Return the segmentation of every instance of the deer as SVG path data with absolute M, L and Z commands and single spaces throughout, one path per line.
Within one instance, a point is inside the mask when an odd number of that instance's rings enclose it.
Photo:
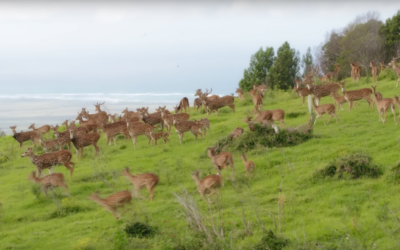
M 281 109 L 270 110 L 266 110 L 261 112 L 259 110 L 255 109 L 254 109 L 252 113 L 256 113 L 257 115 L 256 119 L 254 120 L 257 122 L 264 123 L 266 122 L 267 124 L 272 123 L 275 121 L 279 121 L 281 124 L 281 126 L 285 126 L 284 117 L 285 119 L 285 111 Z
M 222 177 L 221 171 L 223 168 L 227 168 L 227 165 L 230 165 L 231 169 L 231 177 L 233 182 L 234 180 L 234 164 L 232 154 L 229 152 L 222 152 L 218 154 L 215 154 L 215 147 L 209 147 L 208 150 L 208 157 L 212 159 L 211 160 L 215 168 L 218 172 L 221 177 Z M 222 180 L 222 184 L 223 186 L 223 182 Z
M 379 73 L 378 68 L 378 67 L 374 65 L 373 61 L 370 61 L 371 73 L 373 77 L 373 80 L 374 82 L 378 80 Z
M 203 124 L 202 129 L 202 130 L 204 134 L 205 137 L 206 135 L 207 128 L 208 129 L 210 129 L 210 121 L 206 118 L 202 118 L 201 120 L 200 118 L 200 123 L 202 123 Z
M 145 135 L 148 139 L 148 143 L 149 145 L 151 141 L 150 132 L 154 130 L 154 127 L 151 125 L 140 122 L 130 122 L 128 119 L 126 122 L 129 135 L 131 136 L 134 147 L 134 149 L 136 149 L 137 137 L 141 135 Z
M 123 176 L 127 176 L 133 185 L 135 189 L 135 197 L 141 196 L 140 195 L 140 191 L 145 187 L 146 187 L 150 194 L 149 198 L 146 200 L 148 200 L 152 201 L 154 197 L 154 190 L 157 185 L 159 181 L 159 177 L 155 174 L 151 173 L 147 173 L 135 175 L 132 175 L 128 167 L 127 167 L 121 171 Z
M 306 97 L 311 94 L 311 91 L 307 88 L 302 87 L 300 86 L 301 82 L 301 80 L 296 80 L 296 83 L 293 88 L 296 92 L 299 97 L 302 97 L 303 101 L 302 100 L 302 105 L 304 105 L 305 100 L 305 96 Z
M 90 119 L 86 121 L 83 120 L 83 114 L 78 112 L 78 115 L 76 119 L 74 120 L 78 120 L 80 125 L 79 129 L 81 127 L 83 128 L 80 130 L 87 130 L 87 132 L 92 132 L 90 131 L 96 132 L 99 128 L 97 122 L 97 120 Z M 71 123 L 72 126 L 74 126 L 76 125 Z
M 206 94 L 202 94 L 200 97 L 200 98 L 205 106 L 207 107 L 208 111 L 208 115 L 209 115 L 214 111 L 215 111 L 217 116 L 218 116 L 218 109 L 223 107 L 227 106 L 231 108 L 233 113 L 235 112 L 234 97 L 232 96 L 225 96 L 211 101 L 207 98 Z
M 240 127 L 236 127 L 228 136 L 231 140 L 235 139 L 240 136 L 244 133 L 244 129 Z
M 170 142 L 169 137 L 169 132 L 166 132 L 162 131 L 157 133 L 153 133 L 153 131 L 150 131 L 150 136 L 152 140 L 154 143 L 154 145 L 157 145 L 157 140 L 160 139 L 164 140 L 164 143 L 168 142 L 166 141 Z
M 97 145 L 98 140 L 100 139 L 100 135 L 96 132 L 94 132 L 87 134 L 81 134 L 77 135 L 75 131 L 72 129 L 70 129 L 70 139 L 72 143 L 73 143 L 76 150 L 76 157 L 79 158 L 79 150 L 80 152 L 80 157 L 82 160 L 83 156 L 83 148 L 91 145 L 95 148 L 95 155 L 98 156 L 99 152 L 99 148 Z
M 128 130 L 125 121 L 118 121 L 116 122 L 107 124 L 101 123 L 103 122 L 98 122 L 98 127 L 101 128 L 106 138 L 106 145 L 111 145 L 112 141 L 111 143 L 112 138 L 116 147 L 116 136 L 120 134 L 124 135 L 125 137 L 125 139 L 128 135 Z
M 201 111 L 203 104 L 201 100 L 199 99 L 201 98 L 195 98 L 193 105 L 196 109 L 197 112 L 199 109 L 199 107 Z
M 246 155 L 244 154 L 241 155 L 243 161 L 247 176 L 250 177 L 251 177 L 252 172 L 254 172 L 256 168 L 256 167 L 253 161 L 247 161 Z
M 128 112 L 128 108 L 127 108 L 121 112 L 125 115 L 123 115 L 123 118 L 128 119 L 132 120 L 130 121 L 135 121 L 135 120 L 139 121 L 140 119 L 140 117 L 139 112 L 129 111 Z M 137 110 L 139 110 L 138 108 Z
M 349 110 L 351 111 L 354 101 L 365 99 L 370 107 L 371 103 L 373 102 L 370 97 L 372 90 L 368 88 L 366 88 L 350 91 L 346 91 L 345 88 L 345 82 L 340 82 L 340 87 L 341 85 L 342 92 L 345 98 L 349 103 Z
M 163 107 L 159 107 L 160 113 L 161 111 L 161 116 L 164 122 L 164 124 L 167 128 L 168 133 L 170 133 L 171 129 L 171 127 L 173 124 L 173 120 L 174 116 L 177 120 L 178 121 L 185 121 L 189 120 L 190 115 L 186 113 L 168 114 L 165 106 Z
M 308 88 L 312 94 L 313 94 L 317 101 L 317 105 L 319 105 L 320 101 L 321 98 L 324 97 L 331 95 L 331 93 L 335 95 L 338 91 L 340 87 L 339 86 L 337 83 L 330 83 L 322 85 L 315 85 L 311 82 L 308 82 L 307 85 Z
M 58 132 L 58 130 L 59 126 L 57 125 L 55 126 L 51 126 L 51 130 L 53 131 L 54 136 L 58 139 L 60 139 L 61 146 L 67 145 L 68 149 L 69 151 L 70 149 L 70 142 L 71 142 L 70 138 L 70 134 L 69 130 L 67 130 L 63 132 Z
M 114 215 L 115 219 L 119 219 L 120 215 L 116 212 L 118 207 L 122 207 L 127 203 L 131 202 L 132 197 L 131 193 L 127 190 L 123 190 L 125 191 L 120 191 L 115 193 L 111 195 L 106 198 L 101 198 L 98 196 L 99 192 L 98 191 L 92 194 L 88 197 L 89 200 L 93 200 L 94 201 Z
M 238 87 L 235 93 L 239 94 L 238 95 L 239 100 L 242 101 L 244 100 L 244 93 L 243 89 L 239 88 Z
M 43 148 L 46 152 L 46 153 L 55 151 L 56 150 L 66 143 L 66 142 L 63 141 L 63 138 L 56 138 L 51 140 L 45 141 L 44 141 L 42 137 L 38 139 Z
M 253 99 L 253 102 L 255 106 L 255 110 L 256 109 L 261 111 L 263 106 L 263 99 L 262 95 L 258 94 L 258 90 L 256 86 L 257 85 L 253 85 L 253 91 L 249 92 L 251 95 Z
M 212 202 L 208 199 L 207 199 L 205 195 L 209 193 L 209 197 L 215 193 L 215 189 L 219 190 L 221 187 L 223 183 L 222 177 L 219 175 L 215 174 L 209 175 L 204 178 L 200 181 L 199 175 L 199 171 L 195 171 L 192 175 L 192 180 L 193 178 L 197 186 L 198 191 L 200 194 L 208 204 L 212 204 Z
M 16 131 L 16 127 L 18 126 L 10 126 L 10 130 L 11 129 L 13 134 L 13 138 L 20 144 L 20 149 L 22 148 L 23 142 L 30 140 L 31 140 L 33 144 L 37 144 L 36 143 L 40 137 L 40 136 L 41 135 L 34 131 L 30 131 L 17 133 Z
M 179 104 L 179 105 L 174 107 L 175 111 L 176 114 L 180 112 L 181 111 L 185 110 L 184 112 L 186 113 L 186 108 L 190 110 L 190 108 L 189 101 L 187 97 L 183 97 Z
M 351 77 L 353 80 L 354 81 L 358 83 L 360 79 L 361 75 L 362 68 L 360 66 L 353 62 L 350 63 L 351 69 Z
M 393 57 L 391 61 L 391 62 L 387 65 L 392 66 L 393 69 L 397 75 L 398 79 L 396 86 L 396 88 L 398 87 L 400 79 L 400 67 L 398 66 L 397 65 L 396 60 L 400 58 L 400 54 L 399 57 L 395 58 Z
M 386 64 L 385 66 L 384 62 L 380 62 L 381 70 L 382 73 L 386 68 Z
M 82 108 L 81 113 L 85 119 L 86 118 L 88 120 L 92 120 L 99 121 L 107 123 L 108 121 L 108 116 L 106 112 L 102 111 L 95 114 L 89 114 L 89 112 L 87 112 L 85 108 Z M 96 110 L 98 110 L 97 108 L 96 106 Z
M 194 97 L 195 96 L 199 96 L 199 97 L 203 94 L 205 94 L 208 100 L 212 101 L 216 99 L 221 98 L 217 95 L 207 96 L 212 93 L 212 87 L 209 92 L 208 89 L 206 89 L 206 93 L 203 93 L 201 90 L 201 89 L 196 90 Z
M 23 157 L 29 157 L 30 161 L 37 167 L 37 175 L 39 179 L 40 177 L 43 169 L 49 169 L 49 173 L 53 173 L 53 169 L 55 165 L 61 164 L 65 166 L 70 172 L 70 176 L 72 176 L 75 164 L 75 163 L 71 162 L 72 156 L 71 152 L 67 150 L 60 150 L 55 152 L 47 153 L 43 154 L 39 156 L 35 155 L 32 149 L 34 149 L 32 147 L 28 147 L 26 151 L 20 156 Z M 72 165 L 73 167 L 70 166 Z
M 333 97 L 334 101 L 335 101 L 335 105 L 342 110 L 343 110 L 342 105 L 343 104 L 347 102 L 347 101 L 344 96 L 342 96 L 337 93 L 331 93 L 330 96 Z
M 182 144 L 183 137 L 185 132 L 189 131 L 195 136 L 195 140 L 197 140 L 197 136 L 200 135 L 200 136 L 203 141 L 203 136 L 200 130 L 202 126 L 203 125 L 199 123 L 201 122 L 193 121 L 177 121 L 179 120 L 175 117 L 173 117 L 173 123 L 175 127 L 175 131 L 178 133 L 180 144 Z
M 309 84 L 314 85 L 314 81 L 313 78 L 317 75 L 319 71 L 319 67 L 315 67 L 317 68 L 311 68 L 311 70 L 309 74 L 305 75 L 304 80 L 303 79 L 302 84 L 308 85 Z M 298 87 L 300 87 L 300 84 L 298 84 Z M 298 82 L 296 83 L 300 83 L 302 82 Z
M 112 116 L 112 114 L 108 114 L 109 120 L 112 124 L 113 123 L 117 121 L 117 114 L 113 114 Z
M 86 126 L 82 126 L 76 127 L 75 122 L 76 121 L 71 121 L 69 126 L 68 130 L 74 130 L 76 135 L 84 135 L 88 133 L 89 133 L 89 128 Z
M 383 98 L 382 94 L 380 92 L 376 92 L 376 87 L 378 86 L 371 86 L 373 91 L 373 94 L 377 93 L 375 94 L 377 94 L 376 99 L 378 100 L 382 100 Z M 373 95 L 373 100 L 372 105 L 376 104 L 375 103 L 375 99 Z
M 330 117 L 327 124 L 331 121 L 332 117 L 335 117 L 337 124 L 337 116 L 335 112 L 335 105 L 333 104 L 329 104 L 315 105 L 315 98 L 312 98 L 312 101 L 313 107 L 317 115 L 314 124 L 316 124 L 316 122 L 319 117 L 323 120 L 324 124 L 325 125 L 326 125 L 324 120 L 323 119 L 322 115 L 325 113 L 329 115 Z
M 46 198 L 48 198 L 48 194 L 47 192 L 49 188 L 58 187 L 59 187 L 63 188 L 68 197 L 70 196 L 68 189 L 68 187 L 65 183 L 64 179 L 64 175 L 61 173 L 53 173 L 43 177 L 37 177 L 35 171 L 33 171 L 26 179 L 31 180 L 35 183 L 40 185 L 41 186 L 41 190 L 45 193 Z
M 383 98 L 379 100 L 378 97 L 379 97 L 377 93 L 375 92 L 375 88 L 374 90 L 373 97 L 374 101 L 376 104 L 379 116 L 379 121 L 381 121 L 384 123 L 385 123 L 387 115 L 387 111 L 390 106 L 392 112 L 394 116 L 394 121 L 396 124 L 397 125 L 395 112 L 394 109 L 394 102 L 392 98 Z M 384 118 L 382 118 L 382 114 L 384 113 Z
M 27 128 L 30 129 L 31 129 L 41 135 L 48 134 L 50 130 L 50 126 L 48 125 L 44 125 L 38 128 L 35 128 L 35 123 L 33 123 Z

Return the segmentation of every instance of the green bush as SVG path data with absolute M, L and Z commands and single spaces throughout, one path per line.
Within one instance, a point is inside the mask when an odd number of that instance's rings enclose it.
M 290 112 L 285 114 L 285 118 L 292 119 L 292 118 L 296 118 L 300 116 L 306 115 L 306 112 Z
M 397 184 L 400 183 L 400 161 L 395 164 L 395 165 L 391 167 L 390 171 L 390 175 L 388 177 L 389 181 L 390 181 Z
M 376 178 L 383 174 L 381 168 L 371 162 L 371 157 L 364 153 L 352 153 L 354 154 L 349 154 L 335 159 L 324 168 L 314 173 L 314 177 L 319 178 L 332 177 L 336 175 L 339 178 L 343 177 L 344 172 L 345 173 L 349 174 L 352 179 L 359 178 L 363 176 L 372 178 Z
M 157 232 L 157 228 L 140 222 L 136 222 L 132 223 L 133 222 L 128 222 L 125 226 L 124 230 L 127 235 L 132 237 L 143 238 L 153 237 Z
M 379 74 L 378 79 L 379 80 L 385 79 L 390 80 L 396 80 L 398 79 L 397 76 L 396 72 L 391 68 L 390 69 L 386 69 Z
M 260 243 L 257 244 L 254 249 L 259 250 L 269 249 L 272 250 L 280 250 L 287 246 L 289 242 L 288 240 L 280 237 L 278 237 L 270 230 L 269 230 L 266 235 L 263 236 L 260 242 Z

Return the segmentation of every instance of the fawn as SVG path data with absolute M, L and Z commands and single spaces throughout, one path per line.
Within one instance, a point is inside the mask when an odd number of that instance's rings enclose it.
M 206 176 L 206 177 L 201 180 L 200 181 L 199 175 L 199 171 L 197 171 L 192 174 L 192 178 L 194 179 L 197 186 L 198 190 L 201 195 L 206 201 L 207 203 L 212 204 L 209 199 L 206 198 L 205 194 L 209 194 L 209 196 L 213 195 L 215 193 L 215 189 L 220 189 L 222 185 L 222 177 L 219 175 L 215 174 Z

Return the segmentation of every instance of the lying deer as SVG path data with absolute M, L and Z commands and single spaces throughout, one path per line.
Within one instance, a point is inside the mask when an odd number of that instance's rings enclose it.
M 244 163 L 244 165 L 246 172 L 249 178 L 250 176 L 251 178 L 251 173 L 255 171 L 256 168 L 254 162 L 252 161 L 247 161 L 246 156 L 247 155 L 243 154 L 241 156 Z
M 41 190 L 45 193 L 46 198 L 48 198 L 48 196 L 47 192 L 49 188 L 56 187 L 62 187 L 67 195 L 67 196 L 71 196 L 69 194 L 68 187 L 65 183 L 64 181 L 64 177 L 62 173 L 53 173 L 48 175 L 41 178 L 36 177 L 36 173 L 33 171 L 26 179 L 31 180 L 41 186 Z
M 146 173 L 142 174 L 134 175 L 131 174 L 129 168 L 126 168 L 122 170 L 122 174 L 123 176 L 127 176 L 132 183 L 135 188 L 135 194 L 136 198 L 140 194 L 141 188 L 142 190 L 145 186 L 147 188 L 150 194 L 148 200 L 153 200 L 154 196 L 154 189 L 157 185 L 159 181 L 159 177 L 156 175 L 152 173 Z
M 231 173 L 232 181 L 234 181 L 234 164 L 232 154 L 229 152 L 221 152 L 220 154 L 216 155 L 215 152 L 215 147 L 211 147 L 209 148 L 208 149 L 208 157 L 210 157 L 215 168 L 218 172 L 222 179 L 221 169 L 222 170 L 223 168 L 227 168 L 227 165 L 230 165 L 232 170 Z
M 95 192 L 87 198 L 94 201 L 107 210 L 113 214 L 116 219 L 117 219 L 121 216 L 117 214 L 117 209 L 118 207 L 122 207 L 127 203 L 131 201 L 132 197 L 130 192 L 126 190 L 122 191 L 120 191 L 111 195 L 106 198 L 103 199 L 98 196 L 99 192 Z
M 199 175 L 199 171 L 197 171 L 192 174 L 192 178 L 194 179 L 197 186 L 197 188 L 202 197 L 204 198 L 207 203 L 212 204 L 210 200 L 206 198 L 205 194 L 209 194 L 209 197 L 215 193 L 215 189 L 220 189 L 222 185 L 223 181 L 221 176 L 215 174 L 206 176 L 206 177 L 201 180 L 200 181 Z

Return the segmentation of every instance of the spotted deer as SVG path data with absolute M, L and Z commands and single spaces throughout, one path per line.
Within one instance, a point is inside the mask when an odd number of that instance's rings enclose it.
M 294 89 L 299 97 L 302 97 L 303 101 L 302 102 L 303 106 L 305 101 L 305 97 L 306 97 L 311 94 L 311 91 L 307 88 L 301 87 L 301 82 L 300 80 L 296 80 L 296 84 L 295 84 L 293 89 Z
M 101 198 L 98 196 L 99 192 L 96 192 L 92 194 L 87 199 L 92 200 L 110 212 L 114 215 L 115 219 L 119 219 L 120 215 L 116 212 L 118 207 L 122 207 L 127 203 L 131 202 L 132 197 L 131 193 L 127 190 L 123 190 L 125 191 L 120 191 L 111 195 L 106 198 Z
M 256 122 L 265 123 L 269 124 L 274 122 L 275 121 L 279 121 L 281 124 L 281 126 L 285 126 L 284 117 L 285 119 L 285 111 L 281 109 L 270 110 L 266 110 L 261 112 L 255 109 L 252 112 L 257 114 L 257 117 L 255 119 Z
M 74 120 L 78 120 L 80 125 L 82 125 L 79 127 L 85 127 L 80 130 L 86 130 L 87 128 L 87 132 L 92 132 L 90 131 L 96 132 L 99 128 L 98 123 L 97 125 L 97 120 L 89 120 L 85 121 L 82 119 L 83 115 L 84 114 L 78 113 L 78 115 L 76 119 Z
M 166 107 L 164 106 L 165 107 L 160 107 L 161 116 L 164 122 L 164 124 L 167 128 L 168 133 L 170 133 L 171 129 L 171 127 L 173 124 L 173 118 L 176 117 L 176 120 L 179 121 L 185 121 L 189 120 L 190 115 L 186 113 L 170 114 L 166 113 Z
M 132 175 L 128 167 L 127 167 L 121 171 L 123 176 L 127 176 L 133 185 L 135 189 L 135 195 L 136 197 L 140 196 L 140 190 L 146 187 L 150 194 L 149 198 L 147 199 L 152 201 L 154 197 L 154 190 L 157 185 L 159 181 L 159 177 L 155 174 L 151 173 L 147 173 L 135 175 Z
M 228 136 L 230 140 L 231 139 L 232 140 L 237 138 L 243 134 L 244 133 L 244 129 L 240 127 L 236 127 Z
M 44 134 L 48 134 L 50 130 L 50 126 L 48 125 L 44 125 L 38 128 L 35 128 L 35 123 L 32 123 L 29 127 L 29 129 L 31 129 L 39 134 L 43 136 Z
M 377 93 L 375 94 L 377 94 L 376 99 L 378 100 L 382 100 L 383 98 L 382 94 L 380 92 L 376 92 L 376 87 L 378 86 L 371 86 L 373 91 L 373 94 Z M 374 96 L 373 97 L 373 101 L 372 105 L 376 104 Z
M 200 180 L 199 173 L 199 171 L 195 171 L 192 175 L 192 180 L 193 178 L 197 186 L 198 191 L 200 194 L 208 204 L 212 204 L 209 197 L 209 199 L 207 199 L 205 195 L 207 194 L 211 197 L 215 192 L 215 191 L 220 189 L 223 183 L 222 177 L 220 175 L 212 174 L 214 175 L 209 175 L 204 178 Z
M 399 97 L 396 95 L 395 94 L 393 101 L 395 105 L 396 103 L 397 108 L 398 106 L 399 112 L 398 121 L 396 122 L 396 126 L 397 126 L 400 120 L 400 104 Z
M 20 156 L 23 157 L 29 157 L 30 161 L 37 167 L 37 176 L 40 178 L 43 169 L 49 169 L 49 170 L 52 174 L 54 166 L 61 164 L 65 166 L 70 172 L 70 176 L 72 176 L 75 164 L 75 163 L 71 162 L 72 156 L 71 152 L 67 150 L 62 150 L 54 152 L 48 153 L 43 154 L 38 156 L 33 153 L 32 147 L 30 147 Z M 73 165 L 73 167 L 70 166 Z
M 67 130 L 63 132 L 58 132 L 58 130 L 59 126 L 57 124 L 54 128 L 53 125 L 51 128 L 55 137 L 60 140 L 62 148 L 65 144 L 66 146 L 67 144 L 68 150 L 70 150 L 70 142 L 71 142 L 70 138 L 70 134 L 69 130 Z
M 345 88 L 345 82 L 340 82 L 340 87 L 341 85 L 342 92 L 345 98 L 349 103 L 349 110 L 351 111 L 354 101 L 365 99 L 367 102 L 369 106 L 370 106 L 373 101 L 371 100 L 370 95 L 372 94 L 372 90 L 369 88 L 365 88 L 357 90 L 350 91 L 346 91 Z
M 200 98 L 203 102 L 203 104 L 207 107 L 208 111 L 208 115 L 210 115 L 214 110 L 216 113 L 218 117 L 218 109 L 223 107 L 227 106 L 231 108 L 233 113 L 235 112 L 234 97 L 232 96 L 225 96 L 220 98 L 214 99 L 216 100 L 210 101 L 204 94 L 200 96 Z
M 65 193 L 69 196 L 70 196 L 68 189 L 68 187 L 65 183 L 64 179 L 64 175 L 61 173 L 53 173 L 46 176 L 42 177 L 41 178 L 36 176 L 36 172 L 33 171 L 26 179 L 31 180 L 35 183 L 40 185 L 41 186 L 41 190 L 45 193 L 46 198 L 48 198 L 48 194 L 47 192 L 49 188 L 58 187 L 59 187 L 63 188 Z
M 244 93 L 243 89 L 239 88 L 238 87 L 235 93 L 239 94 L 238 95 L 238 97 L 240 101 L 244 100 Z
M 310 82 L 306 84 L 311 93 L 313 94 L 317 101 L 317 105 L 319 105 L 320 101 L 321 98 L 324 97 L 331 95 L 331 93 L 335 95 L 337 94 L 340 87 L 337 83 L 330 83 L 322 85 L 315 85 L 311 82 Z
M 250 177 L 251 177 L 252 172 L 254 172 L 256 168 L 256 167 L 253 161 L 248 161 L 245 154 L 242 154 L 241 156 L 243 161 L 247 176 Z
M 133 121 L 137 119 L 138 122 L 140 119 L 140 117 L 139 112 L 129 111 L 128 112 L 128 108 L 127 108 L 121 112 L 125 115 L 123 115 L 123 118 L 127 119 L 128 118 Z M 136 109 L 139 110 L 143 110 L 141 109 Z
M 197 112 L 199 109 L 199 107 L 201 111 L 203 104 L 201 100 L 199 99 L 201 98 L 196 98 L 194 101 L 193 105 L 196 109 Z
M 379 72 L 378 67 L 374 65 L 373 61 L 370 61 L 371 72 L 373 79 L 374 82 L 378 80 Z
M 166 142 L 170 142 L 169 137 L 169 132 L 164 132 L 162 131 L 157 133 L 153 133 L 153 131 L 151 131 L 150 134 L 150 136 L 152 140 L 154 143 L 154 145 L 157 145 L 157 141 L 160 139 L 162 139 L 166 144 Z
M 328 72 L 324 75 L 326 76 L 321 77 L 320 80 L 322 82 L 329 82 L 327 81 L 332 80 L 336 81 L 338 77 L 340 69 L 340 65 L 336 64 L 335 63 L 335 67 L 333 72 L 331 71 L 332 72 Z
M 261 111 L 263 106 L 263 100 L 262 95 L 259 94 L 256 85 L 253 85 L 253 89 L 252 90 L 254 91 L 248 92 L 251 94 L 255 108 L 256 109 Z
M 304 80 L 303 78 L 302 84 L 308 85 L 309 84 L 313 85 L 314 84 L 314 80 L 313 78 L 317 75 L 319 71 L 319 67 L 315 67 L 317 68 L 311 68 L 311 70 L 309 74 L 305 75 Z M 300 85 L 297 86 L 300 87 Z
M 222 152 L 218 154 L 215 154 L 215 147 L 209 147 L 208 150 L 208 157 L 212 159 L 211 160 L 215 168 L 218 172 L 221 177 L 222 177 L 221 170 L 228 167 L 226 166 L 229 165 L 230 165 L 231 169 L 231 177 L 233 182 L 234 180 L 234 164 L 232 154 L 229 152 Z
M 338 108 L 339 109 L 343 110 L 342 105 L 343 104 L 347 102 L 347 101 L 344 96 L 342 96 L 337 93 L 331 93 L 330 96 L 334 98 L 335 104 Z
M 113 114 L 112 116 L 112 114 L 108 114 L 109 118 L 109 122 L 112 123 L 116 122 L 117 120 L 117 114 Z
M 396 60 L 400 58 L 400 56 L 396 58 L 393 57 L 391 61 L 391 62 L 387 65 L 392 66 L 393 69 L 397 75 L 398 79 L 396 86 L 397 87 L 398 87 L 400 79 L 400 67 L 397 65 Z
M 154 130 L 154 127 L 148 124 L 147 124 L 140 122 L 132 122 L 128 120 L 127 119 L 126 125 L 127 123 L 127 128 L 130 136 L 131 136 L 134 146 L 135 150 L 136 148 L 137 137 L 141 135 L 145 135 L 148 139 L 148 143 L 149 145 L 151 141 L 150 132 Z
M 203 94 L 207 97 L 208 100 L 212 101 L 221 97 L 217 96 L 219 95 L 215 95 L 207 96 L 212 93 L 212 87 L 210 91 L 207 90 L 209 89 L 206 89 L 206 94 L 205 92 L 204 94 L 201 89 L 196 90 L 194 97 L 195 96 L 199 96 L 199 97 Z
M 207 129 L 211 130 L 210 129 L 210 122 L 207 118 L 203 118 L 199 121 L 203 124 L 202 129 L 203 132 L 205 137 Z
M 379 116 L 379 121 L 381 121 L 384 123 L 385 123 L 387 115 L 387 111 L 390 106 L 392 112 L 394 116 L 394 121 L 396 124 L 397 125 L 395 112 L 394 109 L 394 102 L 392 98 L 383 98 L 380 100 L 378 100 L 378 94 L 374 92 L 373 97 L 374 101 L 376 104 Z M 384 118 L 382 118 L 382 114 L 384 113 Z
M 22 132 L 18 133 L 16 131 L 16 127 L 18 126 L 10 126 L 10 130 L 11 129 L 13 134 L 13 138 L 20 144 L 20 150 L 22 147 L 23 142 L 30 140 L 31 140 L 33 144 L 35 144 L 41 136 L 37 132 L 33 131 Z
M 186 114 L 186 108 L 190 110 L 190 108 L 189 101 L 187 97 L 185 97 L 180 101 L 179 105 L 174 107 L 175 111 L 176 114 L 180 112 L 181 110 L 183 113 L 183 109 Z
M 116 145 L 116 136 L 120 134 L 126 136 L 124 137 L 128 136 L 128 130 L 125 121 L 119 121 L 113 123 L 105 124 L 101 122 L 98 122 L 98 127 L 101 128 L 106 138 L 106 145 L 111 145 L 113 139 L 115 147 Z
M 316 124 L 316 122 L 319 117 L 323 120 L 324 124 L 325 125 L 326 125 L 324 120 L 323 119 L 322 115 L 325 113 L 329 115 L 330 117 L 327 124 L 331 121 L 332 117 L 335 117 L 337 124 L 337 116 L 335 112 L 335 105 L 333 104 L 326 104 L 318 105 L 318 107 L 315 103 L 315 98 L 312 98 L 312 101 L 313 107 L 317 115 L 314 124 Z
M 157 112 L 150 114 L 149 114 L 148 110 L 148 106 L 147 108 L 139 111 L 140 119 L 146 124 L 153 126 L 157 124 L 161 124 L 161 128 L 163 131 L 164 126 L 164 122 L 161 116 L 161 112 Z M 164 111 L 169 114 L 169 111 L 167 110 Z
M 353 80 L 354 81 L 358 83 L 360 79 L 361 75 L 362 69 L 360 66 L 353 62 L 350 63 L 351 69 L 351 77 Z
M 82 160 L 83 156 L 83 148 L 91 145 L 95 148 L 96 154 L 95 152 L 96 157 L 99 153 L 99 148 L 97 145 L 98 140 L 100 139 L 100 135 L 96 132 L 94 132 L 87 134 L 76 134 L 75 130 L 71 129 L 70 130 L 70 138 L 72 143 L 73 143 L 76 150 L 76 157 L 79 158 L 79 150 L 80 152 L 80 157 Z
M 177 121 L 179 120 L 175 117 L 173 117 L 173 123 L 175 127 L 175 131 L 178 133 L 180 144 L 182 144 L 184 133 L 189 131 L 195 136 L 195 140 L 197 140 L 197 136 L 200 135 L 200 136 L 203 141 L 203 136 L 201 132 L 200 133 L 201 125 L 200 126 L 199 122 L 193 121 Z
M 87 126 L 82 126 L 76 127 L 75 122 L 76 121 L 71 121 L 69 126 L 68 130 L 74 130 L 76 135 L 84 135 L 90 132 L 89 131 L 89 130 Z
M 89 114 L 89 112 L 84 108 L 82 108 L 81 113 L 85 119 L 86 118 L 88 120 L 93 120 L 107 123 L 108 121 L 108 116 L 106 112 L 102 111 L 95 114 Z M 97 111 L 97 106 L 96 109 Z
M 46 152 L 46 153 L 55 151 L 62 147 L 63 144 L 64 146 L 62 138 L 57 138 L 50 140 L 44 141 L 43 138 L 40 138 L 38 139 L 43 148 Z

